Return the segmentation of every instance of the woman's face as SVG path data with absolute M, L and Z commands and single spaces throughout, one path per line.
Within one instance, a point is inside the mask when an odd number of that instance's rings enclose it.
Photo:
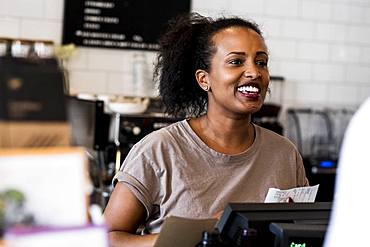
M 215 34 L 212 39 L 216 49 L 216 51 L 211 59 L 210 71 L 206 74 L 205 78 L 210 88 L 208 107 L 208 111 L 216 109 L 218 113 L 243 115 L 253 113 L 259 110 L 263 103 L 269 83 L 268 58 L 268 52 L 264 41 L 261 36 L 251 29 L 243 27 L 231 27 L 222 30 Z

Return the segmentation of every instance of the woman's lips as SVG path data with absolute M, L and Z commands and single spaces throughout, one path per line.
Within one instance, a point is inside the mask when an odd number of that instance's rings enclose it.
M 237 92 L 238 92 L 243 96 L 252 99 L 258 99 L 260 95 L 261 90 L 258 84 L 254 83 L 250 83 L 245 85 L 239 86 L 237 88 Z

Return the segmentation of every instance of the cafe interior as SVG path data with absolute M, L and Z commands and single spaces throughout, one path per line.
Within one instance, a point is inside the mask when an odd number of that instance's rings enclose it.
M 357 110 L 370 94 L 370 2 L 363 0 L 272 0 L 252 1 L 232 0 L 228 1 L 192 0 L 169 1 L 61 0 L 1 0 L 0 5 L 0 246 L 109 246 L 103 213 L 114 187 L 112 180 L 133 146 L 148 134 L 184 119 L 166 114 L 153 77 L 154 64 L 158 49 L 158 39 L 170 19 L 182 13 L 195 12 L 211 17 L 236 16 L 254 20 L 261 27 L 269 52 L 270 91 L 261 109 L 252 115 L 252 122 L 287 138 L 296 146 L 303 159 L 306 174 L 311 186 L 319 185 L 314 202 L 304 203 L 269 203 L 233 205 L 231 201 L 216 225 L 214 221 L 169 221 L 163 228 L 155 246 L 313 246 L 324 246 L 325 236 L 329 228 L 332 209 L 335 204 L 336 186 L 342 146 L 348 126 Z M 232 242 L 243 227 L 248 230 L 250 242 L 221 245 L 201 243 L 212 237 L 216 228 L 219 235 Z M 319 222 L 298 224 L 298 220 Z

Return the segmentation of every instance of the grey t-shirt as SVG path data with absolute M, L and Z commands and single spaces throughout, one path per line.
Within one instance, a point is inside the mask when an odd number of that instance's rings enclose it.
M 294 145 L 286 138 L 264 128 L 254 125 L 256 135 L 253 145 L 242 153 L 235 155 L 229 155 L 218 152 L 208 147 L 196 134 L 191 128 L 186 119 L 151 133 L 145 137 L 133 147 L 123 163 L 120 171 L 116 174 L 114 181 L 123 182 L 133 193 L 144 206 L 147 212 L 146 229 L 152 233 L 159 232 L 161 225 L 166 217 L 171 215 L 190 218 L 209 218 L 223 210 L 228 202 L 263 202 L 269 188 L 289 189 L 295 187 L 308 185 L 301 157 Z

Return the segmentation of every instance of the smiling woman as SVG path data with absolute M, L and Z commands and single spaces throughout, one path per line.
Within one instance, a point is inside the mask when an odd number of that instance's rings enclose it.
M 160 40 L 160 49 L 156 69 L 156 77 L 159 82 L 160 95 L 169 114 L 186 117 L 186 119 L 154 132 L 145 137 L 132 148 L 114 179 L 115 187 L 105 211 L 106 220 L 110 233 L 111 246 L 152 246 L 165 218 L 171 215 L 190 218 L 207 218 L 214 217 L 230 202 L 263 202 L 269 187 L 284 189 L 308 185 L 301 157 L 294 145 L 287 139 L 268 130 L 251 123 L 251 115 L 261 108 L 269 85 L 268 52 L 260 30 L 256 24 L 237 17 L 213 19 L 194 14 L 176 18 Z M 139 236 L 134 234 L 140 225 L 144 225 L 145 231 L 150 234 Z
M 243 115 L 248 115 L 257 111 L 261 108 L 266 94 L 269 82 L 269 74 L 267 65 L 268 59 L 267 48 L 263 39 L 256 31 L 243 27 L 233 26 L 220 31 L 214 35 L 213 42 L 217 48 L 212 58 L 209 71 L 199 69 L 196 72 L 197 79 L 200 84 L 209 85 L 213 93 L 208 96 L 208 111 L 212 111 L 212 107 L 217 107 L 217 102 L 222 102 L 225 104 L 231 104 L 226 109 L 232 114 L 239 113 Z

